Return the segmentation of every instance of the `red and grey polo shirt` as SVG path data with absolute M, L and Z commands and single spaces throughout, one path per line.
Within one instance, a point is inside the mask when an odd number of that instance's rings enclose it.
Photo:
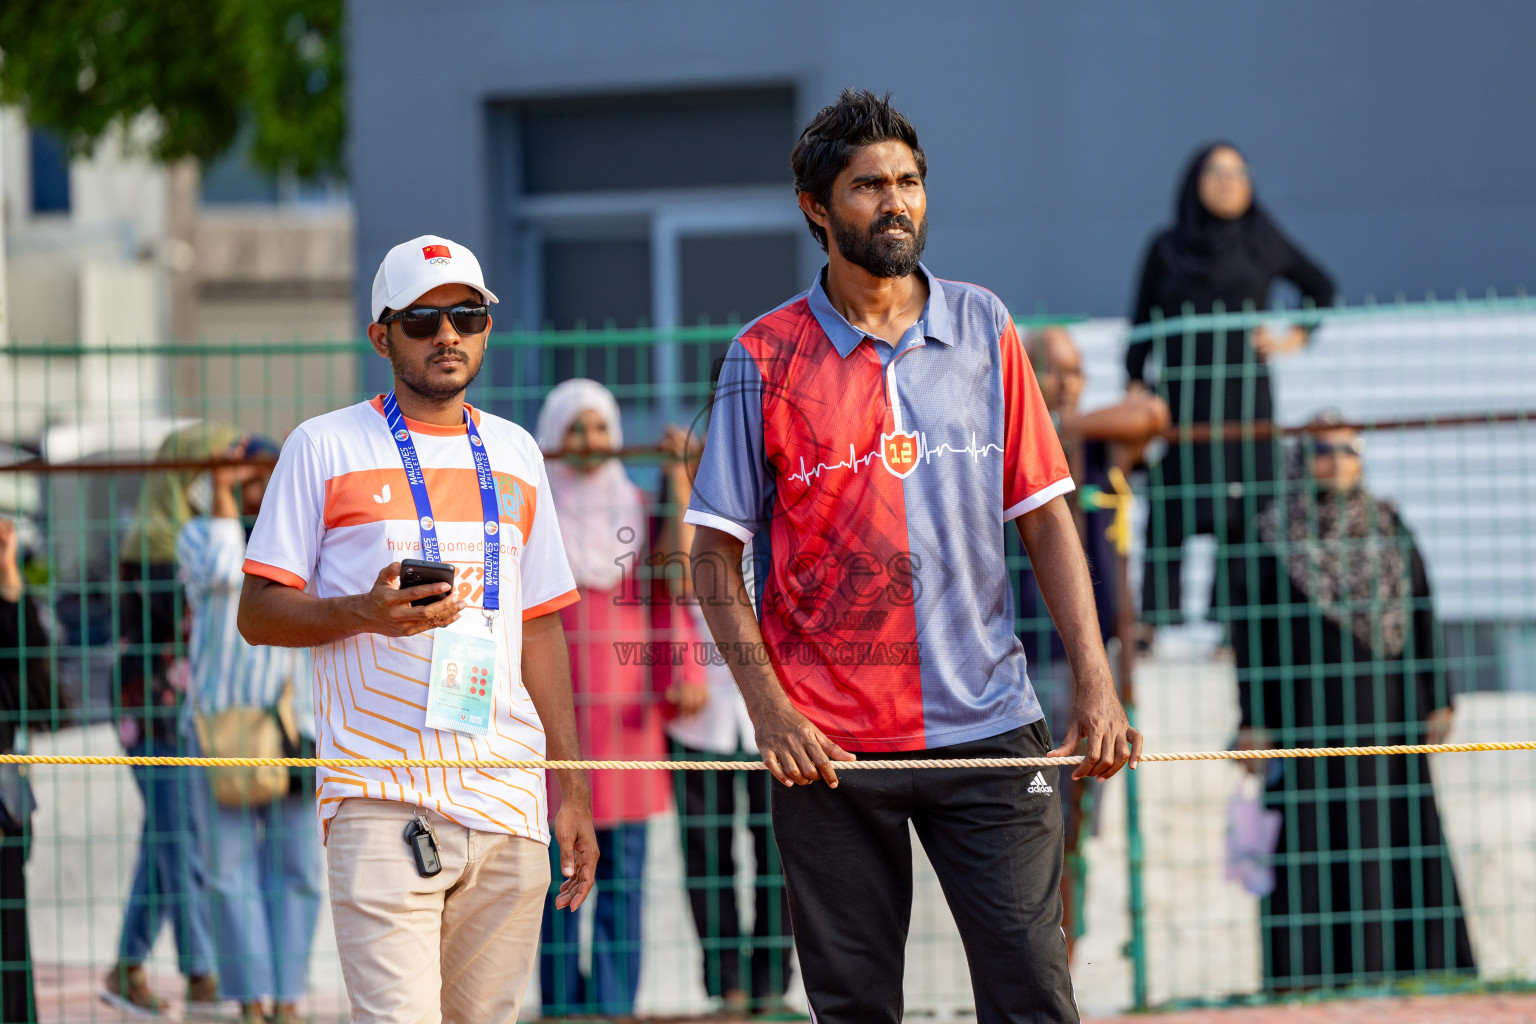
M 1014 629 L 1014 603 L 1004 561 L 1004 523 L 1074 489 L 1064 455 L 1009 312 L 995 295 L 974 285 L 939 280 L 923 269 L 931 293 L 921 318 L 895 346 L 865 336 L 831 306 L 821 283 L 745 327 L 730 347 L 721 371 L 710 428 L 686 520 L 752 541 L 757 605 L 768 656 L 791 701 L 832 740 L 853 750 L 916 750 L 994 736 L 1043 718 Z

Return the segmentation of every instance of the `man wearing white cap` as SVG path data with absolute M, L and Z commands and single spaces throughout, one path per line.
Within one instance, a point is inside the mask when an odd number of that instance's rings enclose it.
M 390 249 L 375 277 L 368 337 L 394 371 L 391 393 L 301 423 L 285 443 L 248 547 L 238 625 L 251 644 L 312 647 L 318 754 L 321 758 L 482 760 L 579 759 L 567 649 L 558 610 L 576 600 L 540 450 L 520 426 L 470 406 L 463 395 L 483 364 L 494 294 L 486 288 L 476 256 L 455 242 L 428 234 Z M 317 771 L 317 801 L 326 844 L 335 929 L 354 1022 L 514 1021 L 534 966 L 549 869 L 550 834 L 543 771 L 485 768 L 421 769 L 351 766 Z M 564 799 L 552 825 L 565 876 L 555 905 L 576 910 L 592 889 L 597 853 L 587 778 L 581 772 L 556 772 Z M 402 558 L 452 564 L 454 581 L 402 587 Z M 455 687 L 446 686 L 449 663 L 456 664 Z

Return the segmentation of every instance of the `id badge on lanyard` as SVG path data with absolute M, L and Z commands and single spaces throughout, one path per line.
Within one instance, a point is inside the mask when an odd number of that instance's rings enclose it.
M 449 730 L 475 736 L 486 736 L 489 730 L 495 693 L 496 665 L 495 642 L 485 637 L 458 632 L 449 627 L 436 630 L 430 674 L 426 724 L 429 728 Z
M 427 726 L 481 737 L 488 733 L 493 710 L 496 680 L 496 646 L 494 640 L 494 618 L 499 609 L 500 518 L 494 480 L 484 443 L 467 407 L 464 416 L 482 504 L 484 547 L 483 631 L 456 626 L 435 629 L 426 721 Z M 392 390 L 383 401 L 386 420 L 400 455 L 416 509 L 424 559 L 440 561 L 436 524 L 416 449 Z

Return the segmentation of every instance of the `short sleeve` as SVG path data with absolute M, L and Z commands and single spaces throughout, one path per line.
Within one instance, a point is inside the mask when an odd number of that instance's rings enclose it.
M 324 503 L 327 472 L 321 455 L 310 436 L 301 428 L 294 431 L 285 442 L 264 495 L 261 508 L 247 545 L 243 569 L 246 574 L 260 576 L 300 589 L 306 588 L 318 562 L 321 542 L 324 535 Z
M 576 602 L 580 598 L 568 563 L 543 458 L 535 451 L 533 456 L 537 461 L 538 471 L 533 522 L 520 562 L 523 603 L 522 619 L 526 621 L 558 610 Z
M 738 339 L 731 345 L 724 360 L 717 385 L 708 434 L 684 521 L 725 532 L 746 543 L 761 527 L 765 497 L 768 491 L 768 470 L 763 453 L 763 380 L 757 362 Z
M 1011 320 L 1005 326 L 1000 341 L 1005 423 L 1003 519 L 1008 521 L 1042 506 L 1056 496 L 1075 490 L 1065 456 L 1030 362 L 1025 356 L 1020 339 Z

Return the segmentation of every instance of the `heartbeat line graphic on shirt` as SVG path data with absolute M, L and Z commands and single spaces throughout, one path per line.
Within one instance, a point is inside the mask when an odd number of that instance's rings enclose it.
M 956 447 L 944 442 L 934 447 L 929 447 L 926 432 L 919 432 L 921 452 L 917 458 L 924 464 L 948 454 L 971 455 L 974 463 L 994 451 L 1002 455 L 1003 449 L 999 445 L 989 442 L 978 447 L 976 433 L 972 432 L 970 441 L 962 447 Z M 863 455 L 857 454 L 855 447 L 851 442 L 848 447 L 848 459 L 834 464 L 817 463 L 813 468 L 807 469 L 803 456 L 799 461 L 799 471 L 790 475 L 787 480 L 806 484 L 826 472 L 850 469 L 856 473 L 879 457 L 879 450 Z

